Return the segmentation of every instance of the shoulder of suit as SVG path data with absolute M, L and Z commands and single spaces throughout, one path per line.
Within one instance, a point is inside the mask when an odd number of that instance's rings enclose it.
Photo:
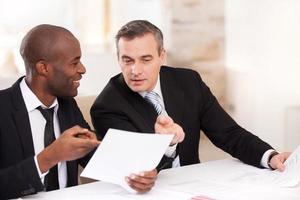
M 74 105 L 76 104 L 76 102 L 74 98 L 64 98 L 58 97 L 57 100 L 59 104 L 59 106 Z
M 19 85 L 20 81 L 21 78 L 15 82 L 11 87 L 1 90 L 0 91 L 0 99 L 1 105 L 2 105 L 7 108 L 10 103 L 11 105 L 13 101 L 19 99 L 15 97 L 21 97 L 22 99 L 22 96 Z
M 8 95 L 6 94 L 9 94 L 12 88 L 11 87 L 4 89 L 0 90 L 0 96 L 3 97 Z
M 97 97 L 94 103 L 99 103 L 103 101 L 106 102 L 108 99 L 110 102 L 111 98 L 114 98 L 119 97 L 119 91 L 121 87 L 125 87 L 122 84 L 122 75 L 121 73 L 117 75 L 113 77 L 112 77 L 103 89 Z
M 172 73 L 177 75 L 178 76 L 187 76 L 196 77 L 200 77 L 199 73 L 194 70 L 189 68 L 175 67 L 166 66 L 162 66 L 161 71 L 163 73 Z
M 110 79 L 109 81 L 100 93 L 100 95 L 103 93 L 110 92 L 114 91 L 116 88 L 117 87 L 121 85 L 122 74 L 120 73 Z
M 1 111 L 2 109 L 6 110 L 10 108 L 12 106 L 10 106 L 12 101 L 12 97 L 11 92 L 12 91 L 11 87 L 3 90 L 0 90 L 0 107 Z

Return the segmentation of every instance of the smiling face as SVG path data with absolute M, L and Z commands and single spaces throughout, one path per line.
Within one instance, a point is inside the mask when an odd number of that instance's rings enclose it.
M 80 60 L 81 56 L 81 52 L 80 45 L 78 41 L 75 37 L 69 36 L 59 38 L 59 42 L 56 43 L 51 51 L 53 51 L 54 55 L 54 59 L 48 63 L 49 67 L 49 74 L 47 77 L 47 82 L 48 92 L 54 96 L 61 97 L 72 97 L 76 96 L 78 92 L 77 90 L 80 84 L 79 81 L 82 77 L 86 70 Z
M 164 61 L 165 57 L 165 50 L 158 50 L 158 45 L 152 33 L 147 33 L 145 35 L 131 39 L 123 38 L 122 36 L 118 42 L 118 61 L 122 71 L 125 81 L 130 89 L 135 92 L 150 91 L 155 87 L 158 77 L 160 69 Z

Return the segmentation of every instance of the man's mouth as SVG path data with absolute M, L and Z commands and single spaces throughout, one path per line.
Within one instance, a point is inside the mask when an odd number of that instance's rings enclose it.
M 144 81 L 146 80 L 144 79 L 131 79 L 132 83 L 135 84 L 140 84 Z
M 76 86 L 74 87 L 79 87 L 80 83 L 80 78 L 79 80 L 73 81 L 73 84 Z

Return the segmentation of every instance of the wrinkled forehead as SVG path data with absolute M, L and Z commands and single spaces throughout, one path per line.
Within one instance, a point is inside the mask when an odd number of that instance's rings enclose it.
M 141 37 L 129 38 L 121 37 L 119 41 L 118 42 L 118 50 L 119 56 L 127 55 L 128 56 L 141 56 L 154 54 L 158 54 L 157 48 L 158 50 L 158 44 L 153 35 L 151 34 L 146 34 L 148 35 L 139 36 Z

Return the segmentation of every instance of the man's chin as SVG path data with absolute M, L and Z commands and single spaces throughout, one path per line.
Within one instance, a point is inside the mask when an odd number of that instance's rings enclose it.
M 78 95 L 78 91 L 77 90 L 73 92 L 70 94 L 70 97 L 76 97 Z
M 57 95 L 57 97 L 66 98 L 73 98 L 77 96 L 78 95 L 78 91 L 77 90 L 75 91 L 70 91 L 67 93 L 63 93 L 59 95 Z
M 130 89 L 135 92 L 141 92 L 146 91 L 145 87 L 139 86 L 130 86 Z

